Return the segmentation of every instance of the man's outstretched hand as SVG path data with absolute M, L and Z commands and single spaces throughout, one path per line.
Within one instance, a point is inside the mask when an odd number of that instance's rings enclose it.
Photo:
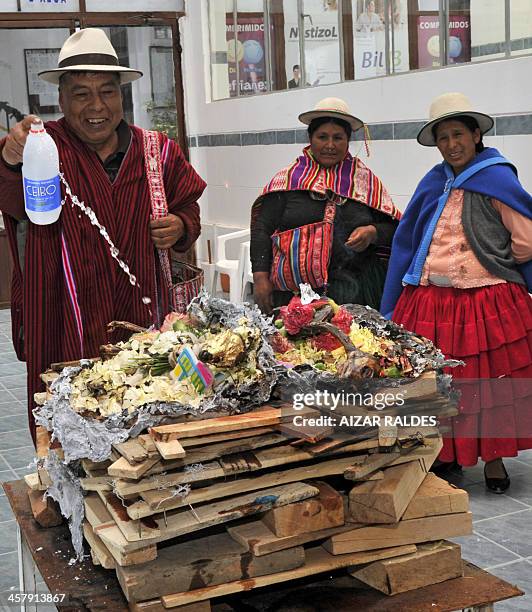
M 23 120 L 15 124 L 10 130 L 6 139 L 5 144 L 2 150 L 2 157 L 7 164 L 14 166 L 22 162 L 23 151 L 32 123 L 40 120 L 40 118 L 35 115 L 27 115 Z

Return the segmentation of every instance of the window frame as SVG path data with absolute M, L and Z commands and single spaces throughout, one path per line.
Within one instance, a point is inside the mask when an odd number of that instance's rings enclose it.
M 86 0 L 79 0 L 79 12 L 72 13 L 62 12 L 32 12 L 0 13 L 0 29 L 68 28 L 72 35 L 78 28 L 106 26 L 126 27 L 131 26 L 165 26 L 170 27 L 172 34 L 172 49 L 174 69 L 177 140 L 184 155 L 188 160 L 189 152 L 185 118 L 184 91 L 181 56 L 182 51 L 180 37 L 178 20 L 186 14 L 182 12 L 165 11 L 135 12 L 91 12 L 86 10 Z

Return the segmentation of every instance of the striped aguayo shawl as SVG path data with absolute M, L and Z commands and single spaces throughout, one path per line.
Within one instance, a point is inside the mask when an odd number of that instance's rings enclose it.
M 259 203 L 263 196 L 272 192 L 300 190 L 310 191 L 331 197 L 332 194 L 354 200 L 386 214 L 397 220 L 401 219 L 401 213 L 396 207 L 381 181 L 359 158 L 353 156 L 348 152 L 343 161 L 331 168 L 324 168 L 315 160 L 310 151 L 310 146 L 303 148 L 303 154 L 296 159 L 292 164 L 278 172 L 264 188 L 259 198 L 255 204 Z M 252 219 L 255 217 L 252 211 Z

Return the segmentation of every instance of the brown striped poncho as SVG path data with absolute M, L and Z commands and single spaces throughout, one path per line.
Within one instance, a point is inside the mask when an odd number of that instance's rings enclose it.
M 45 125 L 58 146 L 61 169 L 74 194 L 93 210 L 137 279 L 140 289 L 132 286 L 128 278 L 111 256 L 106 242 L 82 211 L 66 202 L 58 222 L 45 226 L 28 223 L 23 269 L 18 255 L 16 238 L 17 222 L 24 214 L 21 174 L 8 169 L 0 160 L 0 202 L 15 264 L 12 285 L 12 326 L 15 349 L 19 358 L 27 360 L 29 422 L 34 437 L 33 394 L 43 388 L 39 376 L 51 363 L 98 356 L 100 345 L 121 338 L 108 336 L 105 325 L 114 320 L 126 320 L 146 327 L 155 321 L 141 298 L 150 297 L 153 311 L 157 302 L 156 276 L 158 272 L 158 262 L 150 233 L 150 198 L 144 171 L 142 131 L 131 125 L 131 141 L 115 181 L 111 183 L 98 156 L 70 131 L 65 119 Z M 177 144 L 161 135 L 160 142 L 169 212 L 181 216 L 187 235 L 173 247 L 184 252 L 194 243 L 200 232 L 199 206 L 196 202 L 206 185 L 186 160 Z M 163 312 L 169 307 L 164 295 L 160 305 Z

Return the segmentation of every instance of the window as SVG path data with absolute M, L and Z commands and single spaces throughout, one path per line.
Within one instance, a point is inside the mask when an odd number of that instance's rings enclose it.
M 300 53 L 298 5 L 297 0 L 273 0 L 269 3 L 269 13 L 270 31 L 273 35 L 271 39 L 271 56 L 272 90 L 292 89 L 302 87 L 304 83 L 302 78 Z
M 234 51 L 230 59 L 229 68 L 235 78 L 238 74 L 238 79 L 231 79 L 230 87 L 231 95 L 247 96 L 265 92 L 270 89 L 267 66 L 265 24 L 262 0 L 236 0 L 236 40 L 233 44 Z M 233 36 L 235 26 L 232 31 L 228 31 L 228 38 Z M 235 20 L 231 14 L 229 20 L 232 26 Z M 238 81 L 238 95 L 236 89 L 236 81 Z
M 230 77 L 229 70 L 229 58 L 235 56 L 235 44 L 233 18 L 234 13 L 233 6 L 233 0 L 214 1 L 210 0 L 209 5 L 210 58 L 211 72 L 212 98 L 216 100 L 230 97 L 229 82 Z M 235 77 L 236 79 L 236 66 L 235 69 Z
M 315 86 L 336 83 L 342 81 L 340 59 L 340 33 L 338 0 L 303 0 L 302 7 L 303 55 L 302 77 L 307 85 Z
M 29 12 L 40 13 L 53 11 L 56 12 L 75 12 L 79 11 L 79 0 L 20 0 L 20 12 Z M 1 5 L 7 4 L 12 5 L 17 4 L 16 0 L 14 3 L 9 0 L 2 0 Z M 0 10 L 4 10 L 3 6 Z M 18 10 L 16 7 L 14 11 Z
M 67 28 L 37 28 L 33 29 L 2 29 L 0 39 L 0 55 L 3 60 L 0 64 L 1 93 L 0 100 L 0 139 L 4 136 L 15 123 L 31 112 L 39 114 L 45 120 L 52 120 L 60 117 L 57 87 L 38 78 L 38 72 L 57 66 L 57 59 L 60 48 L 70 33 Z
M 510 15 L 510 32 L 511 36 L 510 45 L 511 55 L 520 55 L 532 53 L 532 6 L 530 0 L 513 0 L 510 4 L 511 8 Z
M 213 99 L 247 96 L 271 90 L 269 71 L 269 59 L 266 48 L 271 38 L 265 36 L 266 28 L 263 0 L 209 0 L 209 18 L 210 32 L 212 95 Z
M 408 5 L 408 0 L 394 0 L 388 4 L 385 16 L 385 27 L 387 25 L 389 46 L 389 64 L 391 73 L 407 72 L 410 68 L 410 24 Z
M 1 4 L 0 8 L 0 12 L 14 12 L 18 11 L 17 0 L 4 0 Z
M 462 63 L 471 61 L 471 39 L 473 27 L 471 16 L 471 0 L 449 0 L 448 21 L 448 32 L 446 50 L 447 58 L 446 63 L 450 65 Z M 475 33 L 480 30 L 478 22 L 475 22 Z
M 211 53 L 212 99 L 254 95 L 269 92 L 331 84 L 347 80 L 360 80 L 420 69 L 429 69 L 532 53 L 532 19 L 531 0 L 423 0 L 209 0 L 209 18 Z
M 111 3 L 107 0 L 86 0 L 86 7 L 87 11 L 103 12 L 120 11 L 118 12 L 139 11 L 184 11 L 184 0 L 115 0 Z
M 213 99 L 220 99 L 253 95 L 271 90 L 269 56 L 266 49 L 272 38 L 265 35 L 267 26 L 265 21 L 264 0 L 210 0 L 209 7 L 212 95 Z
M 152 102 L 155 107 L 161 107 L 166 108 L 171 107 L 175 107 L 175 93 L 174 74 L 173 51 L 172 46 L 156 46 L 150 46 L 150 73 L 152 88 Z M 171 30 L 168 35 L 171 41 Z
M 353 5 L 353 10 L 352 14 L 354 39 L 354 73 L 355 79 L 362 79 L 386 75 L 385 46 L 385 5 L 384 0 L 354 0 Z

